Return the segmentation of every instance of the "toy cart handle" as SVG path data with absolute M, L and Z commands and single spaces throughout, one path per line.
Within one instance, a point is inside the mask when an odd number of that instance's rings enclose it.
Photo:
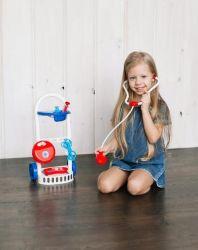
M 46 99 L 49 98 L 53 97 L 59 100 L 63 103 L 63 107 L 65 104 L 65 100 L 62 96 L 58 94 L 50 93 L 45 95 L 40 98 L 39 99 L 36 104 L 35 109 L 35 117 L 36 133 L 36 139 L 38 142 L 41 138 L 40 137 L 40 128 L 38 115 L 37 113 L 41 103 Z M 70 116 L 68 116 L 66 120 L 67 124 L 67 138 L 70 139 L 71 139 L 71 133 L 70 120 Z

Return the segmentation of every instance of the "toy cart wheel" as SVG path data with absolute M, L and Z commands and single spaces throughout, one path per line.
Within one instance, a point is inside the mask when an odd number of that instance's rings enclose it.
M 73 174 L 75 177 L 77 170 L 77 166 L 76 161 L 72 161 L 72 168 Z
M 33 162 L 29 164 L 29 172 L 31 180 L 31 181 L 35 181 L 34 182 L 38 180 L 38 173 L 37 164 L 34 162 Z

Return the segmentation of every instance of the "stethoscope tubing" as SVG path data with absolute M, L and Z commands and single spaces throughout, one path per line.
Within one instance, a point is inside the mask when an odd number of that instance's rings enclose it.
M 105 144 L 108 139 L 117 128 L 129 117 L 133 110 L 134 106 L 132 106 L 130 110 L 126 116 L 111 130 L 105 138 L 101 146 L 101 148 L 103 148 Z M 127 81 L 124 81 L 123 86 L 124 89 L 126 94 L 125 102 L 128 106 L 129 104 L 128 98 L 129 100 L 129 94 L 127 89 L 125 85 L 126 85 Z M 157 83 L 148 90 L 147 93 L 151 93 L 149 92 L 153 91 L 159 84 L 157 76 L 155 79 L 156 79 Z M 142 103 L 143 102 L 139 102 L 138 105 L 140 106 Z

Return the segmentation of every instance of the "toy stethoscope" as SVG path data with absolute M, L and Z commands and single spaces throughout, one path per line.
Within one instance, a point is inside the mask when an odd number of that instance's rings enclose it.
M 126 94 L 125 103 L 127 105 L 131 107 L 131 108 L 127 115 L 111 130 L 104 140 L 101 146 L 101 148 L 103 148 L 105 144 L 108 139 L 117 128 L 119 126 L 127 119 L 133 110 L 133 108 L 138 106 L 142 105 L 142 102 L 132 101 L 129 102 L 128 100 L 129 98 L 129 94 L 127 89 L 126 86 L 127 81 L 124 81 L 123 86 L 124 89 Z M 106 164 L 107 160 L 108 160 L 106 155 L 105 155 L 103 151 L 97 151 L 96 156 L 96 162 L 101 165 L 102 165 Z M 159 84 L 158 81 L 158 79 L 155 75 L 153 78 L 156 82 L 157 83 L 146 92 L 149 93 L 155 89 Z

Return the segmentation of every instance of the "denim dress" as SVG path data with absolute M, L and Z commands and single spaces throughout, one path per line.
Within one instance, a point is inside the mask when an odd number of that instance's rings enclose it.
M 143 124 L 141 108 L 139 107 L 134 107 L 132 118 L 128 121 L 126 131 L 126 141 L 128 146 L 128 150 L 124 157 L 125 158 L 120 159 L 120 153 L 117 151 L 114 158 L 111 163 L 111 166 L 116 166 L 121 169 L 127 171 L 131 171 L 139 169 L 143 169 L 150 174 L 156 183 L 158 187 L 163 188 L 165 185 L 165 155 L 164 151 L 163 142 L 161 138 L 154 145 L 155 149 L 154 156 L 150 159 L 146 161 L 141 159 L 143 157 L 148 153 L 148 147 L 147 143 L 148 141 L 145 133 Z

